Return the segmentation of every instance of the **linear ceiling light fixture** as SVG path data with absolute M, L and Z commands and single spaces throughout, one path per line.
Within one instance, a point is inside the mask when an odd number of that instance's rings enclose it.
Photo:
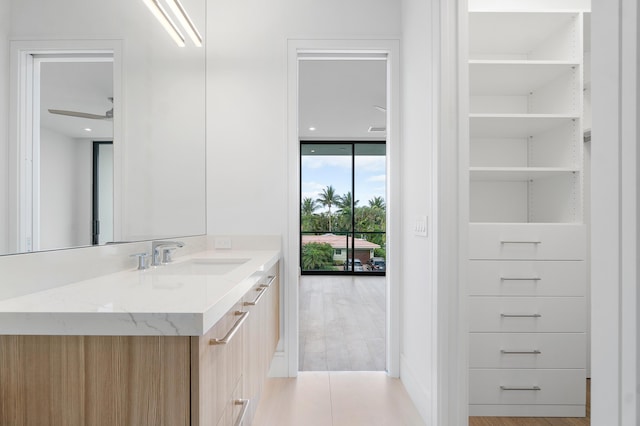
M 185 47 L 185 41 L 184 36 L 180 32 L 177 27 L 174 23 L 170 18 L 165 10 L 161 5 L 158 0 L 143 0 L 149 9 L 173 39 L 179 47 Z
M 168 5 L 184 29 L 190 37 L 196 46 L 201 47 L 202 45 L 202 38 L 193 22 L 179 0 L 167 0 Z

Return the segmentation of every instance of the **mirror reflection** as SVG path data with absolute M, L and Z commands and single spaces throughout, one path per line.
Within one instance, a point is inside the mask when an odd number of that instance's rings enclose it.
M 5 171 L 0 176 L 0 254 L 16 253 L 138 240 L 204 234 L 205 230 L 205 91 L 205 48 L 192 45 L 178 47 L 142 1 L 54 0 L 13 0 L 0 2 L 0 87 L 0 126 L 9 130 L 0 135 L 0 151 Z M 205 0 L 183 0 L 182 4 L 193 20 L 194 26 L 204 29 Z

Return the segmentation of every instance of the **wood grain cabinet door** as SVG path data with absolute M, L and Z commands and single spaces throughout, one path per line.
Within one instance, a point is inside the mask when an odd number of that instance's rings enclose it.
M 190 350 L 188 337 L 132 336 L 0 336 L 0 424 L 16 426 L 77 426 L 112 426 L 147 425 L 190 426 Z

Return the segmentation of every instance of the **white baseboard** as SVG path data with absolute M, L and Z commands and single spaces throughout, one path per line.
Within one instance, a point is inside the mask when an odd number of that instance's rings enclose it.
M 400 360 L 400 378 L 412 401 L 426 424 L 429 424 L 430 412 L 431 403 L 428 395 L 429 395 L 424 386 L 420 383 L 406 359 L 404 355 L 401 355 Z
M 268 372 L 268 377 L 288 377 L 288 369 L 286 356 L 284 351 L 280 351 L 274 353 L 270 367 L 269 374 Z

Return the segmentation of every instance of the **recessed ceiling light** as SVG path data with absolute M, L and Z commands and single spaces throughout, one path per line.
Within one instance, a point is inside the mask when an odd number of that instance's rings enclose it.
M 89 132 L 93 131 L 92 130 L 91 128 L 84 128 L 84 131 Z
M 314 126 L 310 127 L 309 128 L 310 131 L 315 131 L 316 129 L 316 127 L 312 127 Z
M 313 149 L 312 148 L 311 153 L 315 153 L 315 149 Z

